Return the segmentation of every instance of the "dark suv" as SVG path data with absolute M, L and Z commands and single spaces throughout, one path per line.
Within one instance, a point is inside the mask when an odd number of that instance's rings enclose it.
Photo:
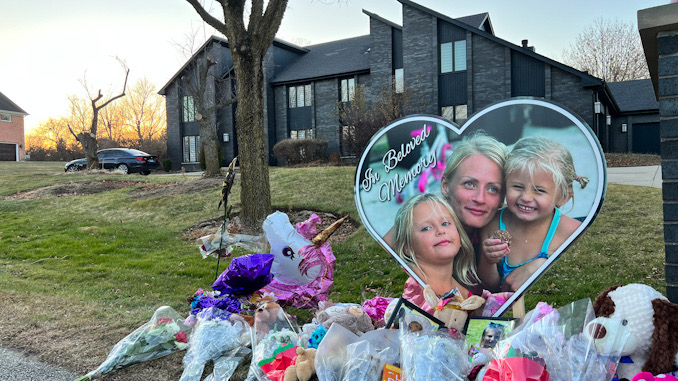
M 99 169 L 105 169 L 112 170 L 116 169 L 124 173 L 139 173 L 143 175 L 148 175 L 151 171 L 159 168 L 158 158 L 157 157 L 135 149 L 119 148 L 114 148 L 110 149 L 104 149 L 97 152 L 99 163 Z M 87 160 L 83 158 L 71 161 L 65 164 L 65 172 L 72 172 L 86 169 L 87 165 Z

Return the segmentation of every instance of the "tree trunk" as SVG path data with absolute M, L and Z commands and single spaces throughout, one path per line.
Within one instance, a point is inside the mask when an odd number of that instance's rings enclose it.
M 93 136 L 90 132 L 82 132 L 77 134 L 77 139 L 81 144 L 87 160 L 87 169 L 92 170 L 99 169 L 99 162 L 97 154 L 98 149 L 98 145 L 96 135 Z
M 205 163 L 205 170 L 204 174 L 208 177 L 220 175 L 220 169 L 221 165 L 218 154 L 219 150 L 219 143 L 216 134 L 216 129 L 211 121 L 204 119 L 200 121 L 200 130 L 202 141 L 202 146 Z
M 239 101 L 236 111 L 236 120 L 238 151 L 241 179 L 241 198 L 242 208 L 241 219 L 248 228 L 262 231 L 262 223 L 271 211 L 268 159 L 266 147 L 264 119 L 264 76 L 261 63 L 262 58 L 252 56 L 251 52 L 240 51 L 238 55 L 234 55 L 234 60 Z

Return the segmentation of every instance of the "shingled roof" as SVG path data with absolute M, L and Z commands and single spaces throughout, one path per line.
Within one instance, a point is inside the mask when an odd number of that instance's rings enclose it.
M 580 77 L 583 86 L 601 86 L 604 81 L 587 73 L 575 69 L 562 63 L 541 55 L 529 49 L 524 48 L 497 37 L 488 31 L 485 31 L 467 22 L 462 21 L 459 19 L 454 19 L 409 0 L 396 0 L 399 2 L 434 16 L 447 22 L 493 41 L 541 61 L 565 71 L 571 73 Z
M 13 102 L 10 99 L 0 92 L 0 111 L 16 114 L 25 115 L 29 115 L 26 112 Z
M 659 105 L 655 97 L 654 89 L 650 79 L 641 79 L 639 80 L 633 80 L 618 82 L 613 82 L 607 84 L 618 106 L 621 113 L 629 112 L 648 111 L 658 111 Z
M 457 20 L 474 27 L 475 28 L 483 30 L 493 35 L 494 35 L 493 28 L 490 21 L 489 13 L 485 12 L 483 13 L 456 18 Z
M 278 75 L 272 82 L 277 85 L 300 81 L 315 80 L 342 75 L 350 75 L 369 72 L 370 66 L 369 56 L 370 36 L 368 35 L 313 45 L 305 47 L 308 51 Z

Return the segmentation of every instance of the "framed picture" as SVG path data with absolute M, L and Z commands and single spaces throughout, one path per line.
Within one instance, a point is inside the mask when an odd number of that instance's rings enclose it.
M 496 344 L 514 329 L 519 319 L 515 318 L 501 318 L 479 317 L 471 316 L 467 321 L 463 332 L 466 336 L 467 347 L 470 357 L 481 351 L 490 350 L 494 348 Z
M 438 330 L 439 328 L 444 327 L 444 323 L 412 303 L 401 297 L 395 307 L 391 316 L 387 322 L 385 328 L 389 329 L 391 328 L 398 329 L 401 320 L 404 321 L 410 331 L 422 331 L 426 332 Z
M 394 227 L 399 210 L 411 199 L 421 194 L 432 193 L 445 197 L 441 189 L 448 159 L 453 159 L 455 151 L 463 152 L 464 139 L 481 133 L 504 145 L 510 152 L 521 139 L 534 137 L 556 142 L 571 154 L 576 176 L 569 201 L 558 208 L 568 221 L 576 220 L 578 225 L 557 248 L 550 250 L 538 268 L 529 269 L 522 283 L 513 285 L 508 289 L 500 286 L 503 291 L 513 292 L 509 299 L 493 313 L 495 317 L 502 316 L 555 262 L 589 227 L 600 210 L 606 191 L 606 165 L 602 150 L 595 134 L 583 119 L 562 105 L 547 100 L 527 97 L 519 97 L 492 104 L 474 114 L 461 126 L 440 117 L 429 115 L 411 115 L 397 120 L 379 130 L 370 140 L 357 165 L 354 189 L 357 210 L 366 229 L 417 282 L 424 287 L 423 275 L 395 246 L 396 233 Z M 456 201 L 448 197 L 448 201 L 462 223 L 477 217 L 463 215 L 466 209 L 461 198 Z M 489 216 L 498 216 L 504 202 L 497 202 L 498 207 L 482 212 Z M 482 284 L 482 279 L 480 286 L 493 291 L 498 286 Z M 587 179 L 587 184 L 581 185 L 579 179 Z M 498 186 L 502 187 L 503 179 L 499 179 Z M 477 248 L 474 255 L 482 255 Z M 473 232 L 477 241 L 479 232 Z M 482 226 L 489 225 L 484 220 Z

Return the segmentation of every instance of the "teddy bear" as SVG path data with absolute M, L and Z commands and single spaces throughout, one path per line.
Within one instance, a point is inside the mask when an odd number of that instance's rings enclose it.
M 620 350 L 622 356 L 629 356 L 620 362 L 617 371 L 620 380 L 626 379 L 630 380 L 640 372 L 648 372 L 654 375 L 671 372 L 678 369 L 678 304 L 670 303 L 668 299 L 650 286 L 635 283 L 623 286 L 619 285 L 611 287 L 598 295 L 593 305 L 595 314 L 599 318 L 608 318 L 599 322 L 597 327 L 591 329 L 597 347 L 616 339 L 609 332 L 618 332 L 623 329 L 629 333 L 629 338 Z
M 374 328 L 372 321 L 368 314 L 364 312 L 360 306 L 356 305 L 351 305 L 337 312 L 330 313 L 326 310 L 319 311 L 316 315 L 317 322 L 328 330 L 333 323 L 337 323 L 350 331 L 359 337 L 366 332 L 373 330 Z
M 434 317 L 443 322 L 447 328 L 460 333 L 463 329 L 470 311 L 474 311 L 483 306 L 486 300 L 477 295 L 473 295 L 465 299 L 458 294 L 447 300 L 441 300 L 430 286 L 426 285 L 424 289 L 424 297 L 427 302 L 434 310 Z
M 302 347 L 296 347 L 296 353 L 297 355 L 293 365 L 291 365 L 284 371 L 284 381 L 308 381 L 315 373 L 315 363 L 316 349 L 312 348 L 306 349 Z

